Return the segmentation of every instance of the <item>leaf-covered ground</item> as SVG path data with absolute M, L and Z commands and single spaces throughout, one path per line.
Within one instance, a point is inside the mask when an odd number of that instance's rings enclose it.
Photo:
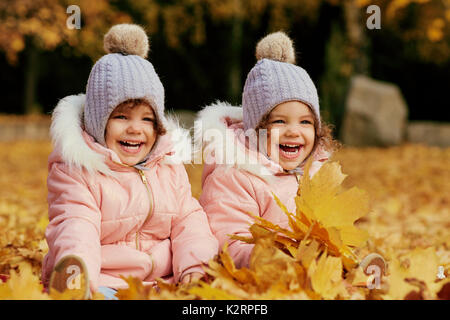
M 208 274 L 202 281 L 189 286 L 173 286 L 160 283 L 160 290 L 144 286 L 136 279 L 128 279 L 131 289 L 118 291 L 119 299 L 430 299 L 449 298 L 450 240 L 450 148 L 444 149 L 413 145 L 387 148 L 342 148 L 334 157 L 334 164 L 327 167 L 320 178 L 304 181 L 297 203 L 298 212 L 288 213 L 291 219 L 291 230 L 282 230 L 264 220 L 256 220 L 252 229 L 253 239 L 244 239 L 256 243 L 249 269 L 236 269 L 225 251 L 206 267 Z M 40 280 L 41 261 L 48 249 L 44 237 L 45 228 L 48 223 L 46 193 L 47 158 L 52 148 L 49 142 L 19 142 L 0 142 L 0 299 L 70 299 L 70 293 L 50 296 L 42 291 Z M 366 275 L 358 264 L 368 253 L 379 253 L 388 264 L 384 275 Z M 186 165 L 194 196 L 199 197 L 200 191 L 201 166 Z M 330 219 L 327 214 L 331 209 L 342 213 L 343 220 Z M 330 187 L 330 181 L 335 181 L 335 189 Z M 328 201 L 314 200 L 319 196 Z M 103 298 L 98 294 L 92 298 Z

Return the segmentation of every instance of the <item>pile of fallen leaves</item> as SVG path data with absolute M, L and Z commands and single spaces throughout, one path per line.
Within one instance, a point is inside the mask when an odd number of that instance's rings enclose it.
M 255 224 L 251 226 L 252 237 L 239 240 L 255 244 L 249 268 L 236 268 L 225 247 L 221 253 L 205 267 L 207 274 L 201 281 L 188 285 L 177 286 L 158 281 L 158 288 L 144 286 L 138 279 L 128 278 L 129 289 L 120 289 L 116 295 L 121 299 L 428 299 L 449 298 L 450 238 L 449 231 L 450 150 L 416 145 L 406 145 L 392 148 L 344 148 L 311 179 L 305 174 L 301 181 L 296 199 L 297 212 L 290 212 L 279 202 L 290 222 L 288 230 L 255 216 Z M 43 235 L 48 222 L 46 196 L 47 158 L 51 150 L 50 142 L 20 142 L 0 143 L 0 231 L 0 299 L 71 299 L 70 292 L 50 296 L 44 292 L 40 282 L 41 262 L 48 249 Z M 383 256 L 386 266 L 381 272 L 370 272 L 359 265 L 371 252 Z M 186 165 L 195 197 L 200 194 L 201 167 Z
M 22 125 L 29 124 L 38 124 L 49 125 L 51 121 L 51 116 L 47 115 L 39 114 L 19 115 L 9 114 L 1 114 L 0 112 L 0 124 L 4 125 L 5 124 L 18 124 Z

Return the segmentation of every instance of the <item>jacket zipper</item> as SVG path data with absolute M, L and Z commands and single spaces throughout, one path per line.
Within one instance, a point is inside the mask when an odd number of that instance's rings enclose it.
M 150 203 L 150 209 L 148 214 L 141 227 L 137 230 L 136 235 L 136 248 L 137 250 L 141 250 L 140 241 L 139 243 L 139 238 L 141 231 L 141 229 L 150 218 L 152 216 L 153 212 L 154 205 L 153 200 L 153 195 L 145 175 L 143 171 L 139 169 L 137 169 L 142 181 L 146 188 L 148 195 Z

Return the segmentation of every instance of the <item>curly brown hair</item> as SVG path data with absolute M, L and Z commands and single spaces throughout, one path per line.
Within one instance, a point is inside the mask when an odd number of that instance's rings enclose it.
M 320 129 L 318 127 L 318 123 L 315 113 L 313 113 L 314 119 L 315 133 L 314 146 L 311 152 L 312 154 L 316 150 L 319 145 L 328 152 L 333 153 L 342 147 L 342 144 L 338 140 L 334 139 L 333 135 L 334 125 L 324 122 L 322 119 Z M 264 115 L 259 124 L 256 128 L 256 130 L 263 129 L 267 129 L 269 124 L 270 112 Z
M 151 105 L 147 100 L 143 99 L 129 99 L 119 104 L 116 108 L 119 107 L 128 108 L 132 108 L 138 105 L 143 104 L 149 106 L 151 110 L 154 110 Z M 154 124 L 154 129 L 159 137 L 159 135 L 165 135 L 167 132 L 165 128 L 163 126 L 158 118 L 156 116 Z

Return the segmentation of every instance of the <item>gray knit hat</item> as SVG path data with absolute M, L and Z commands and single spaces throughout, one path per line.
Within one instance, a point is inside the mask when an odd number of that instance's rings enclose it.
M 86 101 L 84 111 L 84 123 L 85 129 L 96 141 L 105 146 L 106 144 L 104 137 L 106 125 L 110 115 L 116 106 L 130 99 L 144 99 L 151 105 L 160 124 L 165 128 L 166 122 L 164 115 L 164 88 L 152 64 L 146 58 L 150 47 L 146 33 L 140 26 L 129 24 L 120 24 L 112 27 L 104 37 L 104 49 L 108 53 L 97 61 L 91 70 L 86 89 Z
M 258 61 L 248 74 L 244 87 L 242 101 L 244 129 L 255 129 L 265 115 L 278 105 L 284 102 L 291 101 L 300 101 L 306 104 L 311 108 L 319 122 L 317 127 L 320 127 L 320 116 L 318 94 L 315 86 L 308 74 L 304 69 L 295 64 L 295 53 L 292 41 L 284 32 L 275 32 L 261 39 L 256 48 L 256 57 Z

